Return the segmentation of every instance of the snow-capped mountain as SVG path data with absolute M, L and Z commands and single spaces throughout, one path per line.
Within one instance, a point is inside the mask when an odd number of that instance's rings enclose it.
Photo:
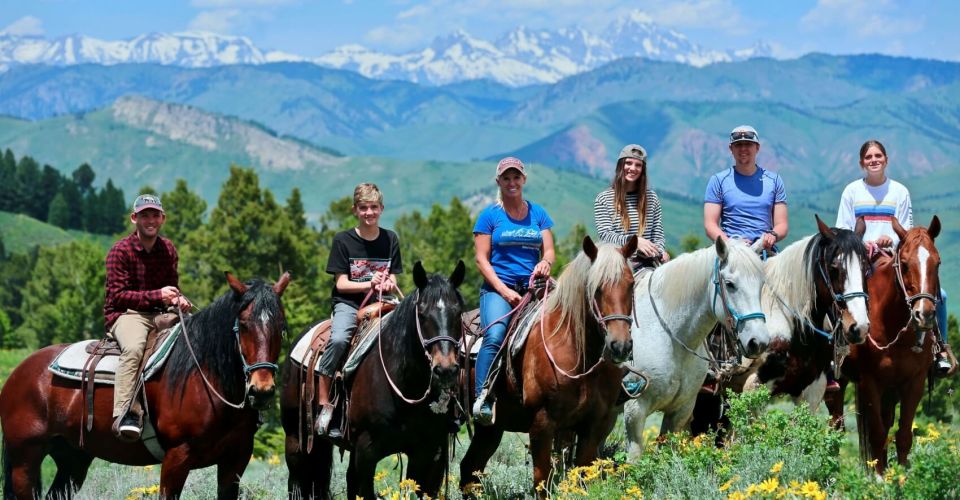
M 41 37 L 0 34 L 0 73 L 20 64 L 67 65 L 89 63 L 109 65 L 124 63 L 152 63 L 189 67 L 205 67 L 235 64 L 260 64 L 284 61 L 310 62 L 323 66 L 354 71 L 371 78 L 404 80 L 433 85 L 440 85 L 467 80 L 488 79 L 512 86 L 551 83 L 624 57 L 637 57 L 676 62 L 697 66 L 770 55 L 771 49 L 760 41 L 752 47 L 736 50 L 716 50 L 703 48 L 680 33 L 657 26 L 645 13 L 637 11 L 614 22 L 598 35 L 576 26 L 554 30 L 534 30 L 519 26 L 493 42 L 475 38 L 461 29 L 437 38 L 423 49 L 403 54 L 387 54 L 356 45 L 345 45 L 314 59 L 277 51 L 262 51 L 245 37 L 196 32 L 166 34 L 152 33 L 121 41 L 106 41 L 80 35 L 72 35 L 50 40 Z
M 184 32 L 171 34 L 153 33 L 138 36 L 129 40 L 107 41 L 81 35 L 70 35 L 50 40 L 34 36 L 0 35 L 0 65 L 34 64 L 65 65 L 91 63 L 108 65 L 124 63 L 154 63 L 187 67 L 204 67 L 233 64 L 259 64 L 281 60 L 300 60 L 304 58 L 282 53 L 261 51 L 246 37 L 226 36 L 202 32 Z

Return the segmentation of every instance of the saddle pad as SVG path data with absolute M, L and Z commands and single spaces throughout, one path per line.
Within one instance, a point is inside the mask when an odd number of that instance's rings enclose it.
M 381 323 L 385 329 L 389 322 L 393 312 L 385 314 L 382 318 L 374 318 L 359 327 L 357 332 L 358 338 L 353 349 L 349 353 L 342 369 L 343 377 L 345 381 L 349 380 L 377 339 Z
M 512 356 L 517 356 L 522 349 L 533 325 L 540 317 L 545 301 L 541 300 L 520 312 L 522 315 L 519 319 L 515 327 L 515 333 L 510 338 L 510 351 Z
M 87 346 L 96 343 L 100 340 L 88 340 L 72 344 L 62 351 L 53 361 L 48 368 L 54 375 L 73 380 L 80 381 L 84 367 L 91 355 L 86 352 Z M 148 380 L 163 366 L 181 332 L 181 325 L 178 324 L 151 356 L 145 365 L 143 373 L 144 380 Z M 119 360 L 119 356 L 109 355 L 103 357 L 95 369 L 94 379 L 96 383 L 113 385 L 115 375 Z
M 300 339 L 294 346 L 289 355 L 290 360 L 302 366 L 307 360 L 304 359 L 309 349 L 312 340 L 317 331 L 325 322 L 332 321 L 328 319 L 320 322 L 311 327 Z

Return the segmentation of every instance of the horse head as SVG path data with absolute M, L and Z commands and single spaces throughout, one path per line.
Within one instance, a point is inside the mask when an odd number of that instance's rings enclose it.
M 459 374 L 458 352 L 462 334 L 461 314 L 463 307 L 463 300 L 457 289 L 463 282 L 465 275 L 465 265 L 460 259 L 450 277 L 446 278 L 436 274 L 428 275 L 419 260 L 415 263 L 413 272 L 414 282 L 417 288 L 415 309 L 417 330 L 424 350 L 430 362 L 434 383 L 440 388 L 449 388 L 457 383 Z
M 764 270 L 759 256 L 744 243 L 738 240 L 724 240 L 719 236 L 714 243 L 716 254 L 713 283 L 715 288 L 713 305 L 714 311 L 718 318 L 722 318 L 728 328 L 735 333 L 741 352 L 749 358 L 756 358 L 764 352 L 769 344 L 770 338 L 765 322 L 765 317 L 761 310 L 761 291 L 764 284 Z
M 280 299 L 290 280 L 290 274 L 285 272 L 273 287 L 257 281 L 246 284 L 239 281 L 228 271 L 226 277 L 235 299 L 241 301 L 242 305 L 233 329 L 239 349 L 246 379 L 246 398 L 254 409 L 268 408 L 276 389 L 275 379 L 282 338 L 286 328 L 285 314 Z
M 941 259 L 933 241 L 940 233 L 941 225 L 938 217 L 934 215 L 928 228 L 916 227 L 906 231 L 894 217 L 892 221 L 893 228 L 900 240 L 895 257 L 895 262 L 897 279 L 911 313 L 911 320 L 921 329 L 931 329 L 935 327 L 936 307 L 940 297 L 939 268 Z
M 819 233 L 815 242 L 814 252 L 811 256 L 811 265 L 815 267 L 813 274 L 819 302 L 825 302 L 827 310 L 832 312 L 831 321 L 835 323 L 839 322 L 842 333 L 850 344 L 860 344 L 866 340 L 869 330 L 868 300 L 865 292 L 866 274 L 870 265 L 866 248 L 862 241 L 862 233 L 845 229 L 830 228 L 815 214 Z
M 632 352 L 631 326 L 633 322 L 633 299 L 634 279 L 629 259 L 636 251 L 638 241 L 636 236 L 632 236 L 624 246 L 619 248 L 612 245 L 603 245 L 598 248 L 589 236 L 585 236 L 582 245 L 584 255 L 590 260 L 590 269 L 587 281 L 587 288 L 591 301 L 590 308 L 601 330 L 605 334 L 603 356 L 615 363 L 626 361 Z

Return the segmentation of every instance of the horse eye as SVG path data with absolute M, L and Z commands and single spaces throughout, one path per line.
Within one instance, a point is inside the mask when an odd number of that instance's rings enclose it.
M 736 286 L 734 282 L 730 281 L 725 281 L 725 285 L 727 289 L 731 292 L 735 292 L 736 290 Z

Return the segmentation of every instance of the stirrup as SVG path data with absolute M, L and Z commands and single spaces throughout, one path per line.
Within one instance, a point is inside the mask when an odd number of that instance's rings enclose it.
M 495 402 L 489 401 L 487 390 L 485 388 L 478 397 L 473 406 L 472 411 L 473 420 L 478 424 L 487 426 L 493 424 L 495 420 Z
M 329 427 L 335 408 L 333 404 L 322 404 L 320 412 L 316 418 L 315 427 L 315 432 L 321 436 L 328 436 L 329 432 Z

